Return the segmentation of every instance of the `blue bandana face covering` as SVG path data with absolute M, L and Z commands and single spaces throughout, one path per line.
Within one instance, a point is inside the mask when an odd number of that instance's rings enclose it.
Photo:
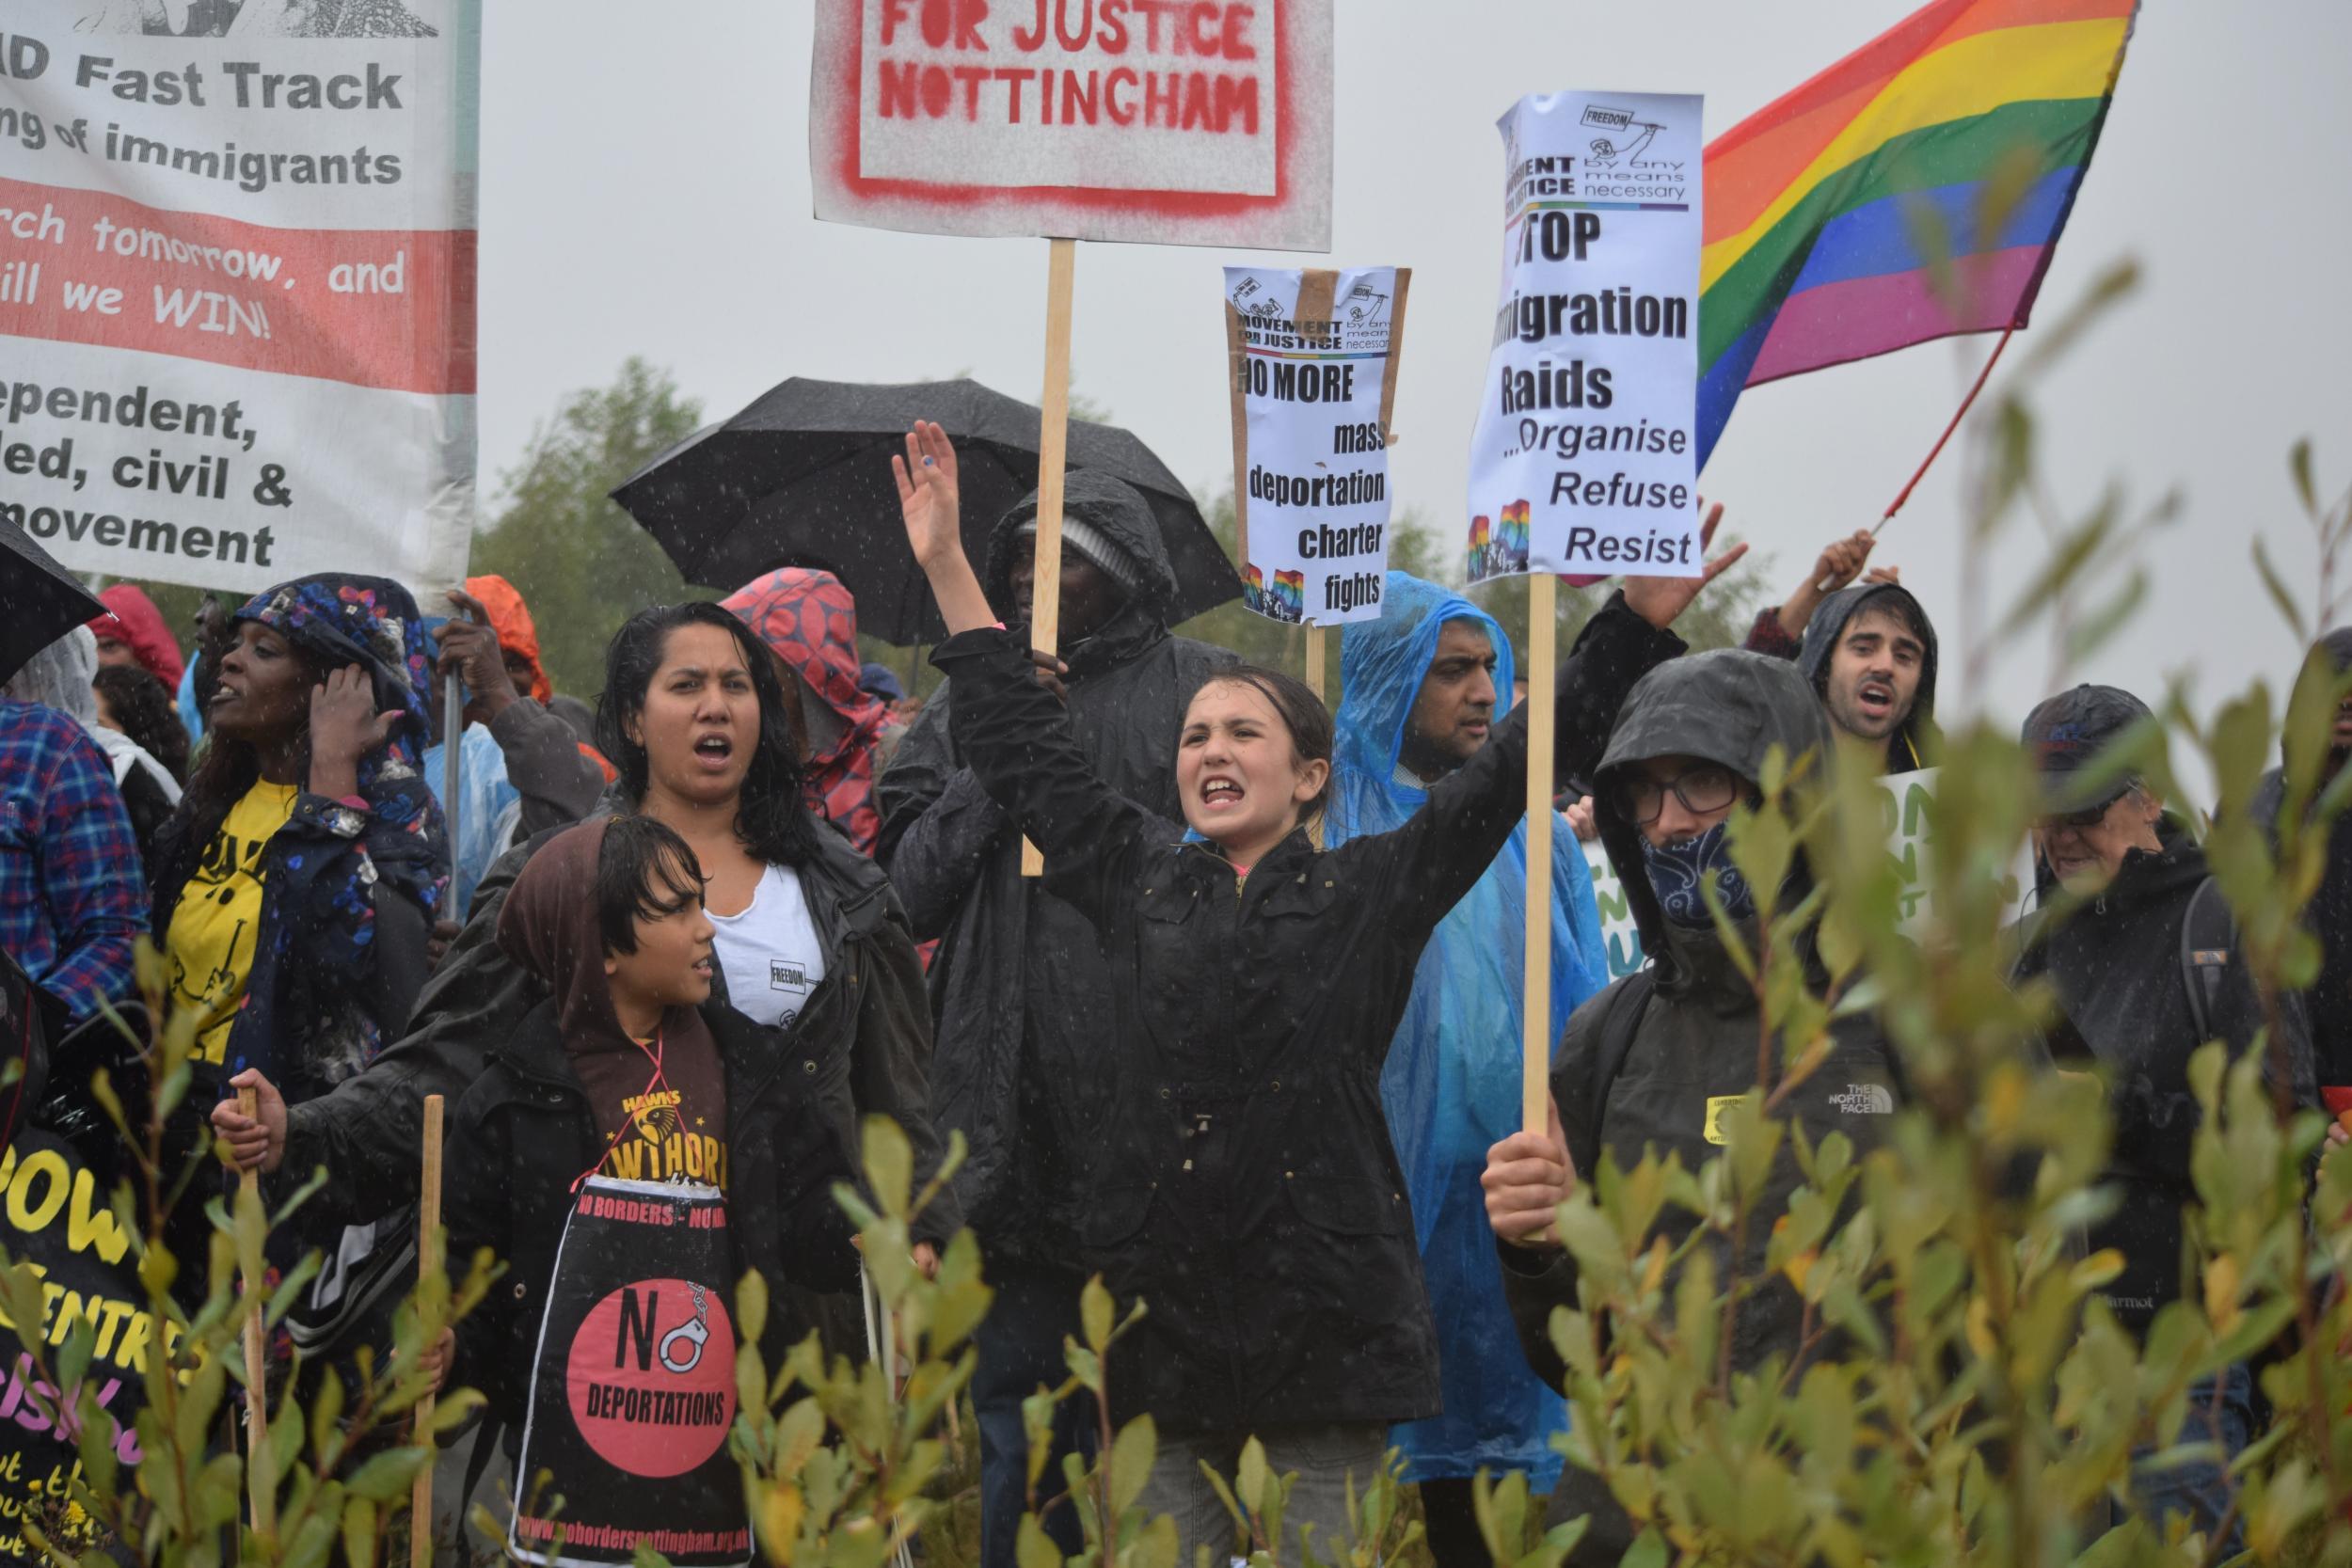
M 1684 929 L 1711 930 L 1714 923 L 1702 890 L 1708 873 L 1717 874 L 1717 895 L 1726 913 L 1736 922 L 1754 913 L 1752 891 L 1731 859 L 1727 845 L 1728 821 L 1719 823 L 1694 838 L 1661 847 L 1644 840 L 1644 855 L 1648 877 L 1668 923 Z

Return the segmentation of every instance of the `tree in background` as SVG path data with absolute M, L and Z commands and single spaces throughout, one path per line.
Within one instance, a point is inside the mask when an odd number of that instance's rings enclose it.
M 551 421 L 537 428 L 522 462 L 500 478 L 504 505 L 474 544 L 471 572 L 504 576 L 529 602 L 539 636 L 543 662 L 559 690 L 592 702 L 602 688 L 606 644 L 626 619 L 648 606 L 697 595 L 649 534 L 608 498 L 612 489 L 655 456 L 693 432 L 701 423 L 701 404 L 682 396 L 669 372 L 631 356 L 609 387 L 580 390 L 564 398 Z

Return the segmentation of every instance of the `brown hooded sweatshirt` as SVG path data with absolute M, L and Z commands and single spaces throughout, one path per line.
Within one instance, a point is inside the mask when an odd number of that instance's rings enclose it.
M 548 985 L 557 1003 L 559 1030 L 568 1057 L 589 1100 L 607 1150 L 596 1173 L 631 1180 L 688 1180 L 724 1188 L 727 1167 L 725 1083 L 717 1047 L 697 1008 L 671 1007 L 655 1040 L 639 1042 L 623 1030 L 611 999 L 594 884 L 608 819 L 597 818 L 552 837 L 523 867 L 500 913 L 496 939 L 507 957 Z

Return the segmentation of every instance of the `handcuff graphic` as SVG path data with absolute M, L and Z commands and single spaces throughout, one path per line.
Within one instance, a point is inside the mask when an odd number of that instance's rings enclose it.
M 707 1322 L 707 1305 L 704 1287 L 700 1283 L 688 1282 L 694 1304 L 695 1317 L 663 1336 L 659 1347 L 659 1358 L 664 1369 L 675 1374 L 685 1374 L 694 1370 L 698 1365 L 709 1336 Z M 672 1346 L 681 1338 L 691 1342 L 691 1353 L 682 1360 L 673 1360 Z

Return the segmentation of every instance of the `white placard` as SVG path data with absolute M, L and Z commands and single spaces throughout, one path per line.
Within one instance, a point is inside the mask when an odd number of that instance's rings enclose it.
M 816 0 L 809 152 L 818 218 L 914 231 L 991 236 L 1025 235 L 1322 251 L 1330 245 L 1332 0 Z
M 1388 557 L 1391 509 L 1387 419 L 1408 270 L 1382 267 L 1310 274 L 1295 269 L 1227 267 L 1224 274 L 1235 413 L 1235 491 L 1246 608 L 1275 620 L 1326 625 L 1378 619 Z
M 1523 98 L 1499 123 L 1506 145 L 1505 255 L 1490 363 L 1470 453 L 1469 580 L 1551 571 L 1589 579 L 1629 572 L 1696 576 L 1700 569 L 1693 436 L 1701 233 L 1701 100 L 1698 96 L 1571 91 Z

